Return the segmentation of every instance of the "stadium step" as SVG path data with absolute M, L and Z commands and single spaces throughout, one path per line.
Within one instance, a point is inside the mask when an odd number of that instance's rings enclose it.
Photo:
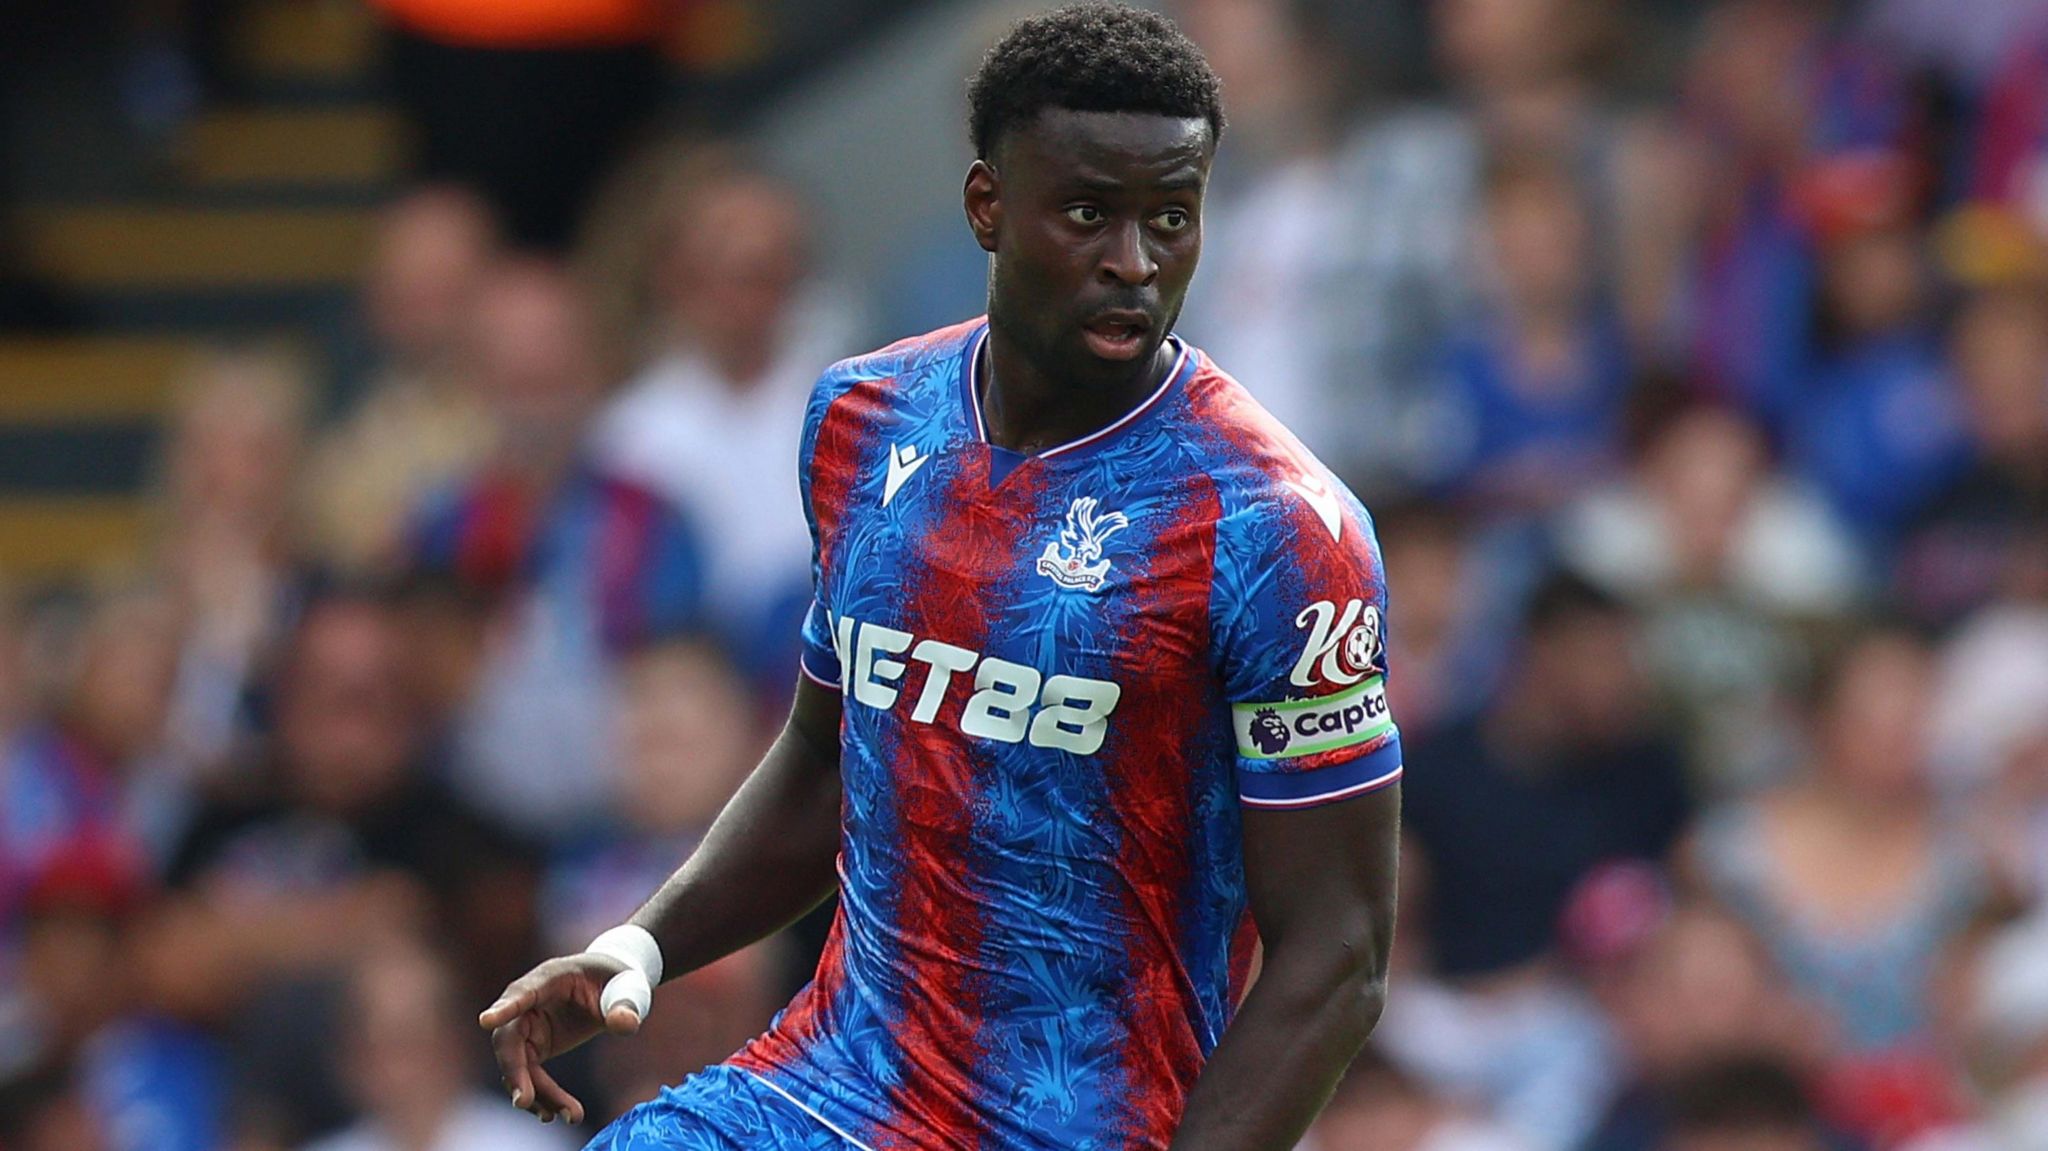
M 250 7 L 240 22 L 237 48 L 245 69 L 259 81 L 298 86 L 330 87 L 367 85 L 374 77 L 379 57 L 378 21 L 363 0 L 265 0 Z
M 271 107 L 220 110 L 207 113 L 192 127 L 182 149 L 181 173 L 188 184 L 201 189 L 373 189 L 391 184 L 400 176 L 408 149 L 403 121 L 391 110 L 370 104 L 348 107 L 299 109 Z
M 144 556 L 151 516 L 148 501 L 136 495 L 110 496 L 0 497 L 0 570 L 10 582 L 29 584 L 131 570 Z
M 136 422 L 157 420 L 167 410 L 177 383 L 191 373 L 207 353 L 207 344 L 192 340 L 130 336 L 101 336 L 72 338 L 17 338 L 0 340 L 0 427 L 22 429 L 100 422 Z
M 62 284 L 87 292 L 207 291 L 234 288 L 286 289 L 344 285 L 358 278 L 375 231 L 375 213 L 367 208 L 266 208 L 232 209 L 114 205 L 30 208 L 22 214 L 32 266 Z

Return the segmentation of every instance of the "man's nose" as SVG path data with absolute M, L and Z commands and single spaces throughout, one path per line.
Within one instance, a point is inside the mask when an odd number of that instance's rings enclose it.
M 1155 280 L 1159 270 L 1146 245 L 1142 225 L 1134 221 L 1112 227 L 1100 266 L 1101 272 L 1105 277 L 1130 286 L 1148 286 Z

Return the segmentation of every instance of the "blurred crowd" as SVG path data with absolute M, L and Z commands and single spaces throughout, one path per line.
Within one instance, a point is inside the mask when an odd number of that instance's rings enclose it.
M 1400 84 L 1365 75 L 1372 6 L 1292 0 L 1175 0 L 1169 6 L 1223 74 L 1231 122 L 1206 213 L 1206 255 L 1182 327 L 1352 483 L 1375 511 L 1391 586 L 1390 689 L 1409 752 L 1401 925 L 1389 1013 L 1305 1145 L 1309 1151 L 1979 1151 L 2048 1148 L 2048 3 L 2043 0 L 1730 0 L 1666 6 L 1603 0 L 1434 0 L 1410 13 L 1427 63 Z M 0 602 L 0 1146 L 9 1151 L 459 1151 L 573 1146 L 502 1102 L 473 1015 L 511 976 L 620 920 L 687 854 L 764 746 L 790 694 L 809 563 L 794 460 L 808 384 L 833 359 L 979 311 L 979 268 L 938 245 L 843 284 L 820 271 L 812 196 L 729 140 L 616 141 L 565 245 L 523 239 L 500 187 L 439 172 L 388 207 L 358 309 L 372 368 L 337 411 L 290 347 L 225 347 L 187 381 L 160 448 L 149 564 L 77 587 L 12 587 Z M 744 1042 L 808 973 L 815 922 L 665 987 L 641 1038 L 586 1047 L 559 1074 L 601 1120 Z

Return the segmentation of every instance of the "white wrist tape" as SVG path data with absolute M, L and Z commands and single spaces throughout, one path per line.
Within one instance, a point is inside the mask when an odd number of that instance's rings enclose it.
M 629 1006 L 640 1019 L 645 1020 L 651 1009 L 653 988 L 660 983 L 663 973 L 663 959 L 657 942 L 649 932 L 640 926 L 628 923 L 613 927 L 598 935 L 585 950 L 586 954 L 600 955 L 623 963 L 626 969 L 608 981 L 600 996 L 600 1011 L 608 1015 L 613 1008 L 622 1004 Z

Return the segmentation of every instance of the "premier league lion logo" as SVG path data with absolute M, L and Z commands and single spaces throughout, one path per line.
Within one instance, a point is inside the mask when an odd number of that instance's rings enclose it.
M 1250 728 L 1250 736 L 1263 755 L 1271 756 L 1276 755 L 1285 750 L 1291 740 L 1291 735 L 1284 720 L 1272 708 L 1262 708 L 1255 712 Z

